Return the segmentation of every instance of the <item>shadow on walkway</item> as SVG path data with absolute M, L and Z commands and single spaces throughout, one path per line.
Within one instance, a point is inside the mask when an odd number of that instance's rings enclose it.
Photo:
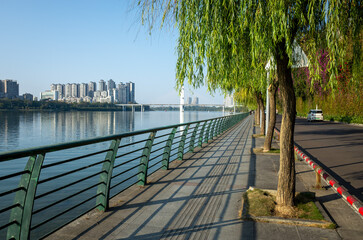
M 51 235 L 48 239 L 170 239 L 174 238 L 189 239 L 250 239 L 255 237 L 253 223 L 240 221 L 238 213 L 240 209 L 242 193 L 250 186 L 254 186 L 256 177 L 256 158 L 251 153 L 251 148 L 255 146 L 252 137 L 252 118 L 250 116 L 232 129 L 212 141 L 206 146 L 187 156 L 185 160 L 171 162 L 170 170 L 158 171 L 149 177 L 148 185 L 144 187 L 133 186 L 114 198 L 110 202 L 111 209 L 104 213 L 98 213 L 94 211 L 80 218 Z

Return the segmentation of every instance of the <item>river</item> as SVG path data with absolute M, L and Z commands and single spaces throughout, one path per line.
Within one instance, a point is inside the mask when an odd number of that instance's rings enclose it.
M 0 112 L 0 152 L 9 151 L 65 142 L 122 133 L 168 125 L 180 123 L 180 116 L 178 111 L 156 111 L 142 112 L 100 111 L 76 111 L 74 112 Z M 184 114 L 184 122 L 200 120 L 223 116 L 223 112 L 212 112 L 186 111 Z

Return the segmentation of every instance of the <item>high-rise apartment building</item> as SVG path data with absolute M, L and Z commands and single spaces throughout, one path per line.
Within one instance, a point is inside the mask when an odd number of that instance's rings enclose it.
M 199 105 L 199 98 L 198 97 L 194 97 L 192 103 L 193 104 L 197 105 L 198 103 Z
M 5 96 L 4 84 L 2 80 L 0 80 L 0 98 L 4 98 Z
M 129 84 L 129 92 L 130 96 L 129 98 L 129 102 L 133 103 L 137 102 L 135 100 L 135 83 L 131 82 L 127 83 Z
M 92 82 L 92 81 L 88 83 L 88 96 L 92 98 L 94 97 L 94 92 L 98 91 L 97 90 L 97 86 L 96 82 Z
M 118 84 L 118 91 L 119 89 L 118 97 L 119 103 L 124 104 L 128 103 L 127 102 L 127 92 L 126 85 L 121 82 L 122 83 Z
M 57 90 L 57 84 L 51 84 L 51 89 L 49 90 L 53 91 Z
M 112 102 L 115 103 L 119 103 L 119 89 L 115 88 L 113 88 L 112 91 L 113 92 L 112 95 Z
M 84 83 L 81 83 L 80 86 L 80 93 L 79 97 L 82 98 L 86 98 L 84 97 L 88 96 L 88 84 Z
M 98 90 L 102 92 L 103 91 L 107 91 L 106 81 L 105 83 L 105 81 L 101 79 L 99 82 L 99 89 Z
M 65 85 L 65 98 L 73 97 L 72 96 L 72 84 L 68 83 Z
M 126 104 L 130 103 L 131 102 L 130 97 L 130 83 L 126 83 L 125 85 L 126 91 Z
M 116 88 L 116 84 L 111 78 L 109 81 L 108 79 L 107 88 L 108 90 L 112 91 L 112 89 Z
M 96 82 L 91 82 L 93 81 L 89 82 L 88 86 L 88 90 L 90 91 L 94 91 L 92 92 L 97 91 L 97 86 Z
M 19 84 L 15 81 L 7 79 L 5 80 L 1 80 L 0 89 L 0 97 L 3 97 L 11 99 L 20 97 L 19 96 Z
M 72 85 L 72 97 L 77 98 L 81 97 L 80 96 L 79 92 L 80 86 L 80 84 L 74 83 Z
M 56 84 L 56 85 L 54 91 L 56 90 L 57 92 L 58 90 L 59 98 L 60 99 L 61 99 L 65 97 L 65 85 L 63 84 Z M 51 89 L 52 91 L 52 86 Z

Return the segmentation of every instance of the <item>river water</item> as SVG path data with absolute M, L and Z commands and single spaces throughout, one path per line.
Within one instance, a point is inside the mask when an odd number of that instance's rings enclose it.
M 176 111 L 125 112 L 101 111 L 76 111 L 74 112 L 0 112 L 0 152 L 10 151 L 41 146 L 116 134 L 180 123 L 180 113 Z M 54 215 L 87 198 L 94 195 L 98 187 L 94 187 L 81 194 L 61 202 L 34 215 L 32 221 L 32 227 L 46 220 L 49 215 Z M 100 165 L 95 165 L 84 170 L 47 182 L 38 185 L 36 197 L 59 187 L 63 186 L 100 171 Z M 33 212 L 43 208 L 51 203 L 83 189 L 99 181 L 99 174 L 92 178 L 80 183 L 35 200 Z M 107 148 L 110 143 L 100 143 L 91 146 L 87 146 L 74 149 L 47 154 L 43 164 L 47 164 L 73 158 L 91 151 L 99 151 Z M 33 232 L 31 238 L 38 238 L 51 230 L 58 225 L 68 221 L 73 217 L 78 215 L 95 204 L 93 199 L 70 211 L 65 215 L 53 220 L 48 223 L 37 228 Z M 68 163 L 45 169 L 41 171 L 40 181 L 67 171 L 98 162 L 104 158 L 104 154 Z M 8 162 L 0 162 L 0 177 L 6 175 L 24 170 L 28 158 L 24 158 Z M 189 122 L 223 116 L 223 112 L 209 112 L 185 111 L 183 122 Z M 20 180 L 20 176 L 0 181 L 0 193 L 16 188 Z M 0 209 L 13 204 L 15 194 L 10 194 L 0 197 Z M 135 177 L 110 191 L 111 196 L 116 194 L 135 181 Z M 0 226 L 8 222 L 10 211 L 0 213 Z M 140 163 L 138 159 L 117 170 L 121 173 L 126 167 L 130 168 Z M 124 139 L 127 143 L 144 139 L 147 135 Z M 0 239 L 5 238 L 6 228 L 0 231 Z M 141 146 L 132 146 L 127 149 L 123 149 L 124 152 L 130 151 Z M 131 158 L 140 156 L 141 152 L 137 152 L 129 156 Z M 137 174 L 138 169 L 136 168 L 126 174 Z M 121 178 L 111 180 L 114 182 L 121 181 Z M 128 175 L 123 174 L 119 177 L 127 178 Z
M 143 112 L 99 111 L 77 111 L 75 112 L 0 112 L 0 152 L 8 151 L 59 143 L 96 137 L 122 133 L 162 126 L 176 124 L 180 122 L 180 115 L 178 111 L 168 111 L 164 112 L 158 111 Z M 184 114 L 184 122 L 200 120 L 223 116 L 223 112 L 210 112 L 186 111 Z

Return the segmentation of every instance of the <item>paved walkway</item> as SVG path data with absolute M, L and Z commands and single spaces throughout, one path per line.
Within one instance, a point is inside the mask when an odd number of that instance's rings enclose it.
M 265 188 L 276 189 L 277 184 L 278 156 L 255 155 L 251 153 L 251 148 L 255 147 L 256 141 L 250 137 L 254 133 L 253 122 L 253 117 L 249 116 L 247 119 L 228 132 L 211 142 L 205 147 L 186 157 L 185 161 L 173 161 L 170 170 L 157 172 L 149 178 L 149 184 L 145 187 L 133 186 L 112 200 L 110 210 L 104 213 L 94 211 L 73 222 L 49 237 L 49 239 L 290 239 L 341 239 L 338 232 L 334 230 L 268 223 L 258 223 L 240 220 L 239 215 L 242 193 L 250 186 Z M 297 186 L 298 191 L 305 190 L 305 185 L 298 181 Z

